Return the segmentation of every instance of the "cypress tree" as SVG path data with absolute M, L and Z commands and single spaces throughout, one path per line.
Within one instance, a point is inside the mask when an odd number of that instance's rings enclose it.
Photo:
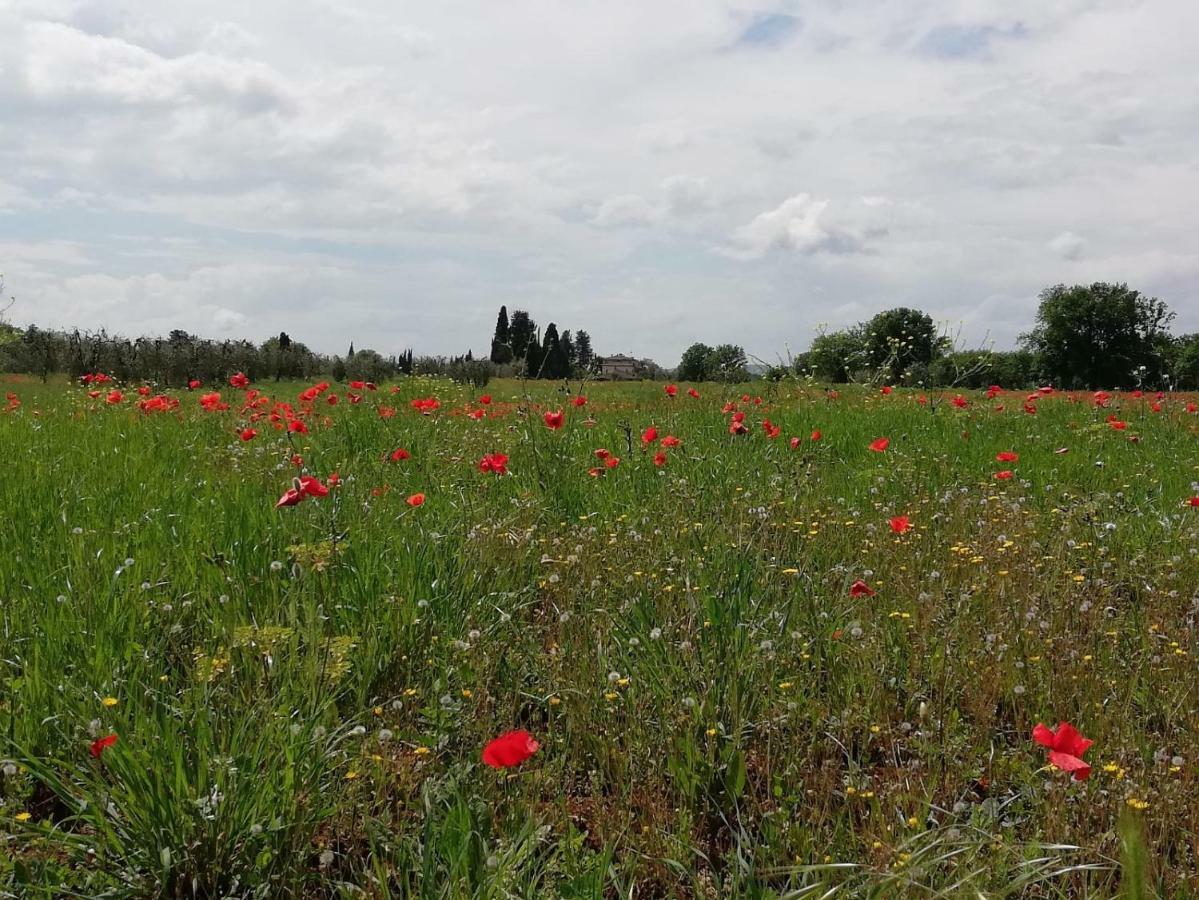
M 511 344 L 510 328 L 506 306 L 501 306 L 497 319 L 495 332 L 492 340 L 490 358 L 493 363 L 504 364 L 511 362 L 513 357 L 513 350 Z

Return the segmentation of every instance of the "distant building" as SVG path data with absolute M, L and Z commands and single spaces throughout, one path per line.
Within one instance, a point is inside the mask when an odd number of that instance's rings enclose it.
M 600 364 L 600 375 L 604 378 L 614 380 L 625 380 L 637 378 L 638 361 L 632 357 L 618 354 L 613 356 L 603 357 Z

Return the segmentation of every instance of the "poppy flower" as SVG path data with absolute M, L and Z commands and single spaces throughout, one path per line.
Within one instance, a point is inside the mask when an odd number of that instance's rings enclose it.
M 358 390 L 365 390 L 365 382 L 360 380 L 351 380 L 349 384 L 351 389 Z
M 406 449 L 401 447 L 394 450 L 389 457 L 392 462 L 401 462 L 410 458 L 410 453 Z
M 276 508 L 290 507 L 298 505 L 304 498 L 305 494 L 301 491 L 293 487 L 285 491 L 276 504 Z
M 479 421 L 483 419 L 485 415 L 485 411 L 481 408 L 471 411 L 466 415 L 475 421 Z
M 229 382 L 232 387 L 241 389 L 242 388 L 246 388 L 249 384 L 249 379 L 244 373 L 239 371 L 229 378 Z
M 661 467 L 665 465 L 667 461 L 667 457 L 664 452 L 658 451 L 653 458 L 653 462 L 656 467 Z
M 491 395 L 482 395 L 479 399 L 479 403 L 483 405 L 489 405 L 492 401 Z
M 859 579 L 854 582 L 850 587 L 849 593 L 851 598 L 873 597 L 877 593 L 872 589 L 863 581 Z
M 341 478 L 338 472 L 333 472 L 327 477 L 326 482 L 329 488 L 337 488 L 341 483 Z
M 605 448 L 599 448 L 594 451 L 595 457 L 601 460 L 607 459 L 611 455 L 609 450 Z
M 106 403 L 113 405 L 121 403 L 123 401 L 124 397 L 121 391 L 114 389 L 106 397 Z
M 315 476 L 305 475 L 299 477 L 300 488 L 301 492 L 307 496 L 320 497 L 326 496 L 329 492 L 328 487 L 323 484 Z
M 493 768 L 510 768 L 518 765 L 530 758 L 538 751 L 540 744 L 525 730 L 521 729 L 508 732 L 499 736 L 487 744 L 482 752 L 482 762 Z
M 1117 430 L 1122 431 L 1127 429 L 1127 422 L 1116 419 L 1117 420 L 1110 420 L 1110 424 L 1113 429 Z
M 290 463 L 294 466 L 298 468 L 302 468 L 304 464 L 303 457 L 299 454 L 293 454 L 290 458 Z
M 647 446 L 652 443 L 656 442 L 658 438 L 658 432 L 656 428 L 651 426 L 644 430 L 641 438 L 643 446 Z
M 114 745 L 118 740 L 118 735 L 114 733 L 97 739 L 90 744 L 90 753 L 93 758 L 100 759 L 104 750 Z
M 564 415 L 561 410 L 551 412 L 548 411 L 544 413 L 544 422 L 547 427 L 552 430 L 558 430 L 564 425 Z
M 247 427 L 239 433 L 239 437 L 242 442 L 248 442 L 257 437 L 258 433 L 255 429 Z
M 1199 508 L 1199 496 L 1192 496 L 1187 502 L 1190 507 L 1195 508 Z
M 993 477 L 997 480 L 1010 480 L 1013 476 L 1013 472 L 1009 470 L 1001 470 L 1003 471 L 996 472 Z
M 89 398 L 94 399 L 98 398 L 101 393 L 99 390 L 92 390 L 88 392 Z
M 698 392 L 695 388 L 688 388 L 688 394 L 691 398 L 695 399 L 699 399 L 700 396 Z
M 330 394 L 326 399 L 327 405 L 336 405 L 339 400 L 338 396 L 335 394 Z
M 1001 451 L 995 457 L 996 461 L 1003 462 L 1018 462 L 1019 456 L 1015 451 Z
M 201 381 L 197 379 L 193 379 L 188 382 L 188 390 L 195 390 L 201 386 Z
M 801 440 L 798 436 L 794 436 L 790 438 L 789 442 L 791 450 L 797 450 L 801 445 Z
M 728 430 L 729 434 L 736 436 L 741 436 L 748 433 L 748 427 L 740 419 L 735 419 L 730 422 Z
M 587 401 L 587 397 L 582 395 L 576 395 L 573 400 L 573 404 L 576 408 L 580 408 L 586 405 Z
M 969 405 L 967 399 L 959 394 L 953 397 L 952 400 L 953 405 L 958 408 L 965 408 Z
M 609 456 L 604 459 L 604 466 L 609 469 L 614 469 L 619 466 L 621 460 L 617 457 Z
M 906 515 L 900 515 L 890 519 L 889 524 L 893 533 L 898 534 L 902 534 L 911 529 L 910 518 Z
M 885 451 L 888 447 L 890 442 L 889 438 L 883 437 L 874 440 L 869 446 L 869 450 L 880 453 Z
M 665 393 L 670 397 L 673 398 L 677 396 L 678 389 L 676 385 L 672 384 L 667 384 L 664 388 Z
M 440 408 L 440 403 L 438 399 L 434 397 L 420 398 L 412 400 L 410 404 L 413 409 L 419 412 L 423 415 L 428 415 Z
M 509 458 L 507 455 L 499 453 L 494 453 L 483 456 L 478 465 L 479 471 L 485 473 L 491 472 L 497 475 L 504 475 L 507 471 L 506 464 Z
M 144 397 L 151 395 L 151 389 L 148 385 L 144 385 L 137 388 L 137 393 Z
M 880 391 L 882 395 L 889 395 L 893 392 L 893 388 L 888 385 L 884 385 Z
M 1091 773 L 1091 766 L 1081 758 L 1094 742 L 1082 736 L 1074 726 L 1066 722 L 1060 722 L 1055 731 L 1040 723 L 1033 729 L 1032 736 L 1036 742 L 1049 749 L 1048 758 L 1050 764 L 1059 770 L 1071 773 L 1076 781 L 1085 781 Z
M 814 430 L 810 436 L 810 440 L 814 442 L 818 442 L 822 440 L 822 433 L 818 430 Z
M 668 435 L 661 439 L 661 445 L 666 448 L 674 448 L 680 446 L 681 442 L 675 435 Z
M 999 385 L 992 385 L 987 389 L 986 395 L 988 399 L 993 399 L 1004 391 L 1002 389 Z
M 406 498 L 406 503 L 411 507 L 418 507 L 424 504 L 425 500 L 425 493 L 415 493 Z

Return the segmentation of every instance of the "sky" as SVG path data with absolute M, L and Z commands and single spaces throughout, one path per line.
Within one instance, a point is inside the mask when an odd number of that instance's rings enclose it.
M 263 339 L 282 330 L 323 353 L 370 346 L 384 353 L 486 353 L 499 305 L 527 309 L 540 324 L 590 332 L 596 352 L 650 357 L 669 367 L 692 341 L 739 343 L 766 363 L 805 350 L 814 336 L 900 304 L 924 309 L 965 348 L 1011 346 L 1032 323 L 1040 289 L 1059 282 L 1122 281 L 1165 300 L 1178 314 L 1175 332 L 1199 331 L 1199 4 L 1192 0 L 536 0 L 240 0 L 236 1 L 0 0 L 0 263 L 15 324 L 108 329 L 131 337 L 182 328 L 207 337 Z

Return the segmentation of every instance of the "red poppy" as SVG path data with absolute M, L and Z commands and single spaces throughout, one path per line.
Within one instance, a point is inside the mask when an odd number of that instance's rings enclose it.
M 586 396 L 580 395 L 576 395 L 573 400 L 573 404 L 576 408 L 580 408 L 586 405 L 587 401 Z
M 401 447 L 394 450 L 390 455 L 390 460 L 394 462 L 399 462 L 407 460 L 410 458 L 410 453 L 404 448 Z
M 995 457 L 996 461 L 1003 462 L 1018 462 L 1019 456 L 1015 451 L 1001 451 Z
M 291 464 L 298 468 L 302 468 L 304 464 L 303 457 L 299 454 L 293 454 L 290 459 Z
M 992 385 L 987 389 L 986 395 L 988 399 L 993 399 L 1003 392 L 1001 387 L 998 385 Z
M 658 433 L 656 427 L 650 426 L 644 430 L 641 439 L 644 447 L 658 440 Z
M 365 389 L 365 382 L 361 380 L 351 380 L 349 384 L 352 389 L 357 390 L 361 390 Z
M 563 411 L 559 410 L 554 412 L 548 411 L 544 413 L 544 422 L 547 427 L 552 430 L 558 430 L 564 425 L 564 416 Z
M 810 440 L 814 442 L 818 442 L 822 440 L 822 433 L 818 430 L 814 430 L 810 436 Z
M 854 582 L 850 587 L 849 593 L 852 598 L 871 597 L 875 596 L 876 592 L 872 589 L 863 581 L 859 579 Z
M 1010 480 L 1013 476 L 1013 472 L 1010 470 L 1001 470 L 1003 471 L 996 472 L 993 477 L 997 480 Z
M 309 430 L 304 422 L 299 419 L 291 419 L 288 423 L 287 430 L 292 433 L 308 434 Z
M 406 503 L 411 507 L 418 507 L 424 504 L 425 500 L 425 493 L 415 493 L 406 498 Z
M 790 440 L 789 444 L 792 450 L 797 450 L 801 445 L 801 439 L 797 436 L 793 436 Z
M 99 390 L 92 390 L 88 392 L 89 398 L 94 399 L 98 398 L 101 393 Z
M 305 475 L 299 477 L 300 489 L 304 495 L 316 497 L 321 497 L 326 496 L 329 492 L 328 487 L 321 483 L 315 476 Z
M 605 448 L 599 448 L 594 451 L 594 457 L 602 460 L 607 458 L 611 455 L 610 451 Z
M 123 401 L 124 397 L 121 391 L 114 389 L 106 397 L 106 403 L 113 405 L 121 403 Z
M 339 399 L 336 394 L 330 394 L 326 399 L 327 405 L 336 405 Z
M 493 768 L 509 768 L 517 766 L 531 757 L 538 751 L 540 745 L 525 729 L 507 732 L 488 743 L 482 752 L 482 762 Z
M 654 466 L 661 467 L 665 465 L 667 461 L 667 455 L 663 452 L 659 451 L 654 455 L 653 460 Z
M 92 757 L 97 759 L 101 758 L 103 751 L 117 743 L 118 739 L 118 735 L 114 733 L 97 739 L 90 744 L 90 752 Z
M 257 437 L 258 433 L 255 429 L 247 427 L 240 432 L 239 435 L 241 441 L 246 442 L 250 441 Z
M 327 477 L 326 482 L 330 488 L 337 488 L 341 483 L 341 479 L 338 472 L 333 472 Z
M 249 379 L 245 374 L 239 371 L 229 378 L 229 382 L 232 387 L 237 388 L 246 388 L 249 384 Z
M 491 395 L 482 395 L 479 399 L 479 403 L 483 405 L 489 405 L 492 401 Z
M 871 451 L 882 453 L 888 448 L 890 442 L 890 438 L 882 437 L 875 440 L 868 446 Z
M 1190 507 L 1195 508 L 1199 508 L 1199 496 L 1192 496 L 1187 502 Z
M 901 515 L 891 518 L 889 521 L 890 527 L 893 533 L 899 534 L 903 534 L 911 528 L 910 520 L 907 515 Z
M 965 408 L 969 405 L 966 398 L 959 394 L 954 396 L 952 400 L 953 405 L 958 408 Z
M 193 379 L 188 382 L 188 389 L 193 390 L 199 388 L 201 385 L 201 381 L 197 379 Z
M 676 385 L 672 384 L 669 384 L 664 387 L 665 392 L 669 397 L 673 398 L 677 396 L 678 389 Z
M 378 406 L 377 413 L 380 418 L 387 419 L 393 418 L 397 412 L 394 408 L 386 406 Z M 359 402 L 357 401 L 351 401 L 354 402 Z
M 474 410 L 470 411 L 467 415 L 475 421 L 479 421 L 483 419 L 485 415 L 485 411 L 481 408 Z
M 884 385 L 881 389 L 881 394 L 885 395 L 889 395 L 893 392 L 893 388 L 888 385 Z
M 1122 431 L 1127 429 L 1127 423 L 1117 419 L 1109 420 L 1112 428 L 1116 430 Z
M 620 463 L 619 457 L 609 456 L 604 459 L 604 466 L 609 469 L 615 469 Z
M 692 387 L 688 389 L 688 395 L 694 399 L 699 399 L 700 395 L 696 389 Z
M 1091 766 L 1081 758 L 1094 742 L 1082 736 L 1074 726 L 1066 722 L 1060 722 L 1055 732 L 1039 722 L 1033 730 L 1032 737 L 1036 742 L 1049 749 L 1048 758 L 1051 765 L 1060 770 L 1072 773 L 1075 781 L 1085 781 L 1091 773 Z
M 287 489 L 276 503 L 276 508 L 289 507 L 296 506 L 303 500 L 305 495 L 302 491 L 293 487 Z
M 729 434 L 736 436 L 741 436 L 748 433 L 748 427 L 739 419 L 733 419 L 730 423 L 728 430 Z
M 489 472 L 499 475 L 504 475 L 507 471 L 506 464 L 509 458 L 507 455 L 499 453 L 492 453 L 484 456 L 480 461 L 478 467 L 480 472 L 486 473 Z
M 410 404 L 413 409 L 419 412 L 423 415 L 428 415 L 440 408 L 440 403 L 438 399 L 434 397 L 420 398 L 412 400 Z
M 673 435 L 668 435 L 661 439 L 661 445 L 666 448 L 674 448 L 680 446 L 681 442 L 678 438 Z
M 144 385 L 137 388 L 137 393 L 143 397 L 151 395 L 151 387 Z

